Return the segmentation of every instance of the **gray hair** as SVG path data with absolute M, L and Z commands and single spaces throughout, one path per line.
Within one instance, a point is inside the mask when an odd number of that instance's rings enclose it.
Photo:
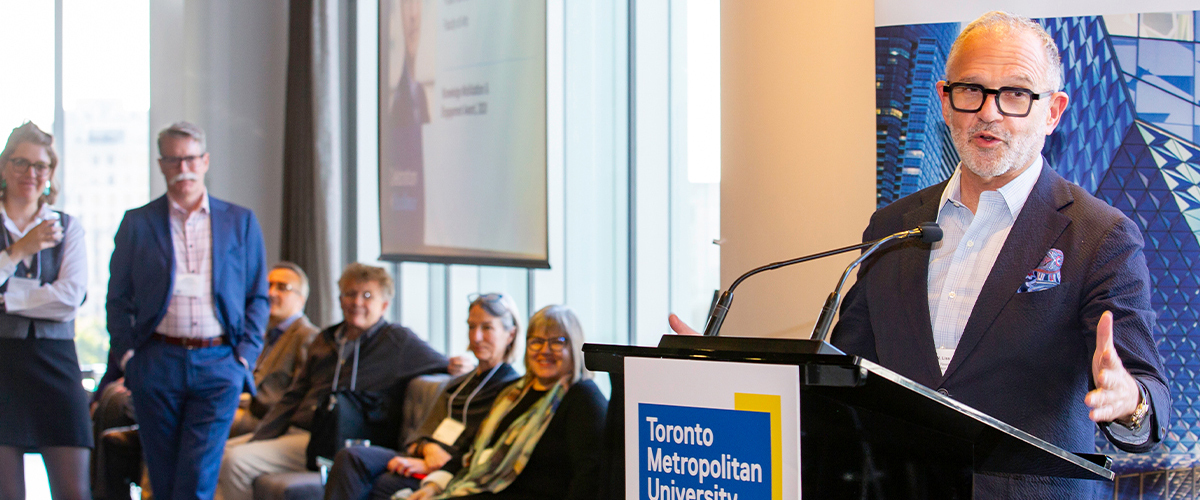
M 272 270 L 282 269 L 291 271 L 299 277 L 300 285 L 299 293 L 303 298 L 307 299 L 310 291 L 308 278 L 304 270 L 298 265 L 289 261 L 280 261 L 272 267 Z
M 338 281 L 339 290 L 343 291 L 348 287 L 353 284 L 361 282 L 373 282 L 379 285 L 384 296 L 389 301 L 394 297 L 395 291 L 395 287 L 393 279 L 387 271 L 383 267 L 372 266 L 356 262 L 347 265 Z
M 585 341 L 582 326 L 575 313 L 570 307 L 563 305 L 549 305 L 540 310 L 531 317 L 527 333 L 527 337 L 534 332 L 541 330 L 551 334 L 558 334 L 567 338 L 569 343 L 568 349 L 571 353 L 573 365 L 573 371 L 570 382 L 573 384 L 582 380 L 591 378 L 591 373 L 584 369 L 584 359 L 582 347 Z M 525 360 L 526 376 L 530 377 L 533 373 L 529 366 L 528 352 Z
M 1065 78 L 1059 50 L 1052 36 L 1038 23 L 1029 18 L 1001 11 L 992 11 L 984 14 L 967 25 L 954 41 L 947 58 L 945 70 L 948 78 L 949 70 L 958 57 L 962 42 L 970 35 L 978 31 L 989 31 L 995 33 L 1029 33 L 1038 37 L 1042 43 L 1044 54 L 1046 61 L 1045 76 L 1053 91 L 1062 90 Z M 1043 89 L 1032 89 L 1040 93 Z
M 499 293 L 489 293 L 479 295 L 471 300 L 468 309 L 468 315 L 470 310 L 477 306 L 490 316 L 500 319 L 502 325 L 506 331 L 515 332 L 520 329 L 516 303 L 510 296 Z M 504 357 L 507 361 L 512 362 L 516 341 L 516 334 L 506 348 Z
M 201 127 L 187 121 L 179 121 L 172 124 L 168 127 L 160 131 L 157 138 L 157 144 L 160 156 L 162 153 L 163 141 L 165 137 L 188 138 L 196 141 L 199 145 L 202 152 L 207 152 L 206 141 L 206 133 Z

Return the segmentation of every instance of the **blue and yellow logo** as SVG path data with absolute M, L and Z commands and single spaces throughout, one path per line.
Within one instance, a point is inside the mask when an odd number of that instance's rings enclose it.
M 701 408 L 640 403 L 638 420 L 639 454 L 645 458 L 640 467 L 640 498 L 644 500 L 699 500 L 782 499 L 782 459 L 781 400 L 780 396 L 736 393 L 734 409 Z

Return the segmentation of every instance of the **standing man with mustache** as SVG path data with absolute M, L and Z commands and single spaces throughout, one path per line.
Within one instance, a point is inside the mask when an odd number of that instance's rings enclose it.
M 117 232 L 111 264 L 107 304 L 107 321 L 113 352 L 121 353 L 126 385 L 132 393 L 139 430 L 154 495 L 164 499 L 211 499 L 214 493 L 222 453 L 242 391 L 255 393 L 253 366 L 260 352 L 269 309 L 263 239 L 258 221 L 251 210 L 210 197 L 203 182 L 210 163 L 202 128 L 187 122 L 178 122 L 158 133 L 159 165 L 167 183 L 167 195 L 127 212 Z

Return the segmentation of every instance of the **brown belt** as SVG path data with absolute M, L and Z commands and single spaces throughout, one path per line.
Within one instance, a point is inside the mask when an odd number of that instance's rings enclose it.
M 207 338 L 189 338 L 169 336 L 157 333 L 152 333 L 151 338 L 154 340 L 174 345 L 185 347 L 189 349 L 204 348 L 219 346 L 224 344 L 224 340 L 222 336 Z

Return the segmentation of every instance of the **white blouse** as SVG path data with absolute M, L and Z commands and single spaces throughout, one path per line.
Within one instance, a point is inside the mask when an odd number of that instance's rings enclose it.
M 56 321 L 73 320 L 87 293 L 87 265 L 85 235 L 79 219 L 75 217 L 65 230 L 62 246 L 61 262 L 57 280 L 29 290 L 10 291 L 3 294 L 6 312 L 27 317 Z M 8 233 L 10 242 L 14 243 L 43 221 L 57 219 L 58 215 L 47 204 L 43 204 L 33 221 L 24 229 L 19 228 L 7 215 L 1 204 L 0 211 L 4 228 Z M 0 284 L 6 283 L 15 274 L 18 263 L 8 252 L 0 251 Z M 26 266 L 32 266 L 33 256 L 24 259 Z

